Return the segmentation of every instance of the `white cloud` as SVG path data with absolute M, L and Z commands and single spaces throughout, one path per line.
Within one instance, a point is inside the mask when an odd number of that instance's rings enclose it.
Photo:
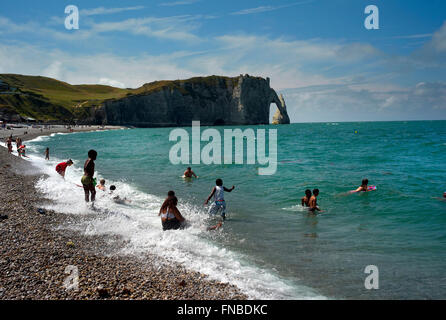
M 119 81 L 107 78 L 100 78 L 98 82 L 100 84 L 115 87 L 122 88 L 126 88 L 125 84 Z
M 268 6 L 260 6 L 258 7 L 245 9 L 231 13 L 231 15 L 244 15 L 260 13 L 273 11 L 285 8 L 294 6 L 309 3 L 314 1 L 310 0 L 308 1 L 303 1 L 290 4 L 286 5 L 276 6 L 266 5 Z
M 415 39 L 424 38 L 428 38 L 432 37 L 433 34 L 431 33 L 427 33 L 429 34 L 419 34 L 409 35 L 401 36 L 397 36 L 391 37 L 394 39 Z
M 93 24 L 90 31 L 94 34 L 110 32 L 127 32 L 136 35 L 174 40 L 199 42 L 201 39 L 191 32 L 199 26 L 196 22 L 200 17 L 196 16 L 185 15 L 181 16 L 175 16 L 163 18 L 150 17 L 142 18 L 134 18 L 116 22 L 106 22 Z
M 184 5 L 188 5 L 196 3 L 202 0 L 184 0 L 182 1 L 168 2 L 160 3 L 159 6 L 165 6 L 170 7 Z
M 199 75 L 183 65 L 181 54 L 154 56 L 146 55 L 131 57 L 121 57 L 111 54 L 78 55 L 58 50 L 48 50 L 28 45 L 0 45 L 0 68 L 6 73 L 13 73 L 33 75 L 57 75 L 58 79 L 74 84 L 97 84 L 100 80 L 104 84 L 112 85 L 111 81 L 115 81 L 113 85 L 133 87 L 138 87 L 148 82 L 163 79 L 169 79 L 188 78 Z
M 433 83 L 420 83 L 409 88 L 390 86 L 388 90 L 376 90 L 372 86 L 364 85 L 359 88 L 351 85 L 318 86 L 286 90 L 284 91 L 288 107 L 288 112 L 292 120 L 298 122 L 311 122 L 316 120 L 321 122 L 338 121 L 405 120 L 427 120 L 446 119 L 446 83 L 440 82 Z
M 428 45 L 432 47 L 432 48 L 438 52 L 442 52 L 442 53 L 446 52 L 446 22 L 445 22 L 440 29 L 433 34 L 431 43 Z
M 6 18 L 0 16 L 0 30 L 9 33 L 28 33 L 37 35 L 46 38 L 50 37 L 57 40 L 72 41 L 86 40 L 102 34 L 114 32 L 123 32 L 146 37 L 196 43 L 202 40 L 192 32 L 200 26 L 200 19 L 209 19 L 209 17 L 198 15 L 194 16 L 190 15 L 183 15 L 181 16 L 173 16 L 160 18 L 156 17 L 135 18 L 112 22 L 108 22 L 96 23 L 91 20 L 82 24 L 79 30 L 68 32 L 62 28 L 51 28 L 47 26 L 62 25 L 60 19 L 56 17 L 51 18 L 46 27 L 33 22 L 17 24 Z
M 61 79 L 63 76 L 61 72 L 62 68 L 63 67 L 61 62 L 59 61 L 53 61 L 48 67 L 42 71 L 42 75 L 48 77 L 59 79 Z
M 160 37 L 178 40 L 192 36 L 192 40 L 202 41 L 207 49 L 203 51 L 176 51 L 159 55 L 139 54 L 123 57 L 108 53 L 99 52 L 93 55 L 77 54 L 26 45 L 12 45 L 0 44 L 0 70 L 6 72 L 53 76 L 73 84 L 88 83 L 100 83 L 122 87 L 137 87 L 147 82 L 164 79 L 179 79 L 214 74 L 232 76 L 247 73 L 253 75 L 271 78 L 272 87 L 279 91 L 284 90 L 292 121 L 309 121 L 316 117 L 320 120 L 334 121 L 349 120 L 382 120 L 395 118 L 414 117 L 417 113 L 432 117 L 445 118 L 445 83 L 418 76 L 418 84 L 408 82 L 404 87 L 397 84 L 413 69 L 422 71 L 435 65 L 435 76 L 444 71 L 446 56 L 442 41 L 446 36 L 446 26 L 441 27 L 420 51 L 404 56 L 388 55 L 367 43 L 348 43 L 344 41 L 315 39 L 301 40 L 242 34 L 224 35 L 209 39 L 196 39 L 193 33 L 201 16 L 184 15 L 164 18 L 151 17 L 124 20 L 117 22 L 91 23 L 87 31 L 72 34 L 79 38 L 120 31 L 148 37 Z M 18 25 L 3 17 L 0 24 L 18 32 L 35 28 L 32 24 Z M 63 39 L 68 34 L 53 31 L 52 37 Z M 421 107 L 426 108 L 427 112 L 423 113 Z
M 129 11 L 141 10 L 145 8 L 144 6 L 133 6 L 133 7 L 113 8 L 109 8 L 101 7 L 89 9 L 83 9 L 79 12 L 81 16 L 84 15 L 88 16 L 99 15 L 113 14 L 122 12 Z

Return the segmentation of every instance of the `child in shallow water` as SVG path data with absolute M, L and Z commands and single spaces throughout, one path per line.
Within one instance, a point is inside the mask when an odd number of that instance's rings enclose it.
M 311 190 L 307 189 L 305 192 L 305 196 L 301 199 L 301 203 L 302 207 L 307 207 L 309 206 L 309 202 L 312 195 Z
M 97 187 L 99 190 L 106 191 L 105 183 L 105 179 L 101 179 L 100 182 L 101 183 L 97 185 Z
M 313 194 L 309 201 L 309 210 L 314 213 L 314 212 L 318 211 L 320 212 L 322 211 L 319 207 L 317 203 L 317 197 L 319 194 L 319 189 L 314 189 L 313 192 Z
M 118 204 L 128 204 L 132 201 L 126 198 L 122 198 L 118 195 L 114 195 L 114 191 L 116 190 L 116 186 L 115 185 L 111 185 L 113 186 L 110 186 L 110 193 L 109 193 L 112 198 L 113 201 Z
M 236 188 L 233 185 L 231 189 L 229 189 L 223 186 L 223 182 L 221 179 L 217 179 L 216 182 L 216 186 L 213 188 L 211 193 L 205 202 L 205 205 L 207 205 L 211 198 L 214 197 L 214 201 L 209 209 L 209 214 L 214 215 L 219 213 L 220 212 L 222 219 L 225 220 L 226 216 L 226 203 L 224 199 L 224 192 L 231 192 Z

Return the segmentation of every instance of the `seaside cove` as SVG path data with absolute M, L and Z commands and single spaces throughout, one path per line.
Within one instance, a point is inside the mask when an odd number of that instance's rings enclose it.
M 442 195 L 441 183 L 446 171 L 444 160 L 446 130 L 445 121 L 425 121 L 421 122 L 378 122 L 295 124 L 280 127 L 266 126 L 248 127 L 254 129 L 277 129 L 277 172 L 272 175 L 259 175 L 257 165 L 235 164 L 190 165 L 199 178 L 191 182 L 181 177 L 185 168 L 183 164 L 174 165 L 169 160 L 169 128 L 103 131 L 41 137 L 27 143 L 32 163 L 45 173 L 35 185 L 51 202 L 43 205 L 46 209 L 71 215 L 70 223 L 61 223 L 60 229 L 88 236 L 107 236 L 108 240 L 103 249 L 113 256 L 130 255 L 137 257 L 149 253 L 193 271 L 208 275 L 209 279 L 234 285 L 250 298 L 301 299 L 347 298 L 366 299 L 442 298 L 446 291 L 445 286 L 439 283 L 445 267 L 446 221 L 444 216 L 445 202 L 437 198 Z M 99 192 L 94 211 L 83 203 L 83 191 L 74 184 L 79 183 L 86 154 L 89 149 L 97 149 L 96 177 L 106 179 L 106 186 L 116 185 L 119 195 L 132 200 L 130 205 L 115 204 Z M 208 232 L 206 228 L 216 222 L 208 216 L 203 203 L 215 183 L 215 178 L 221 178 L 226 186 L 236 185 L 236 189 L 225 197 L 227 204 L 227 222 L 216 232 Z M 179 200 L 179 209 L 189 222 L 189 227 L 184 230 L 163 232 L 158 215 L 159 208 L 168 190 L 175 190 Z M 299 203 L 307 188 L 320 188 L 319 206 L 325 211 L 318 215 L 309 214 Z M 372 264 L 379 269 L 379 290 L 368 290 L 363 284 L 368 275 L 363 271 Z M 74 166 L 68 168 L 65 183 L 54 172 L 55 163 L 70 158 L 74 159 Z M 361 194 L 347 194 L 357 187 L 363 178 L 368 178 L 370 183 L 377 186 L 377 191 Z M 52 150 L 51 161 L 42 160 L 46 146 Z M 236 127 L 217 127 L 220 134 Z M 190 135 L 193 128 L 184 128 Z

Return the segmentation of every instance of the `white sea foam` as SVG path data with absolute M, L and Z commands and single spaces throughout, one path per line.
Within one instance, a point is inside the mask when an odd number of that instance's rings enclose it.
M 262 269 L 249 262 L 249 257 L 227 249 L 214 240 L 212 236 L 218 236 L 218 232 L 211 234 L 206 230 L 205 220 L 206 216 L 199 207 L 189 204 L 183 204 L 178 207 L 188 221 L 188 227 L 184 230 L 163 232 L 158 214 L 163 199 L 140 191 L 125 182 L 107 180 L 107 187 L 113 184 L 117 186 L 116 194 L 131 201 L 130 205 L 124 205 L 113 202 L 108 192 L 97 191 L 97 200 L 93 209 L 85 204 L 83 190 L 79 185 L 82 174 L 82 164 L 78 163 L 67 169 L 65 181 L 55 172 L 54 167 L 60 161 L 54 158 L 47 162 L 41 157 L 31 154 L 29 159 L 47 175 L 38 181 L 37 188 L 54 201 L 44 207 L 63 213 L 89 216 L 69 227 L 87 235 L 117 235 L 122 237 L 126 244 L 125 248 L 115 254 L 139 254 L 150 252 L 173 262 L 179 263 L 191 270 L 206 274 L 212 279 L 233 284 L 238 287 L 251 298 L 260 299 L 325 299 L 309 287 L 288 284 L 285 280 L 280 278 L 275 271 Z M 31 152 L 37 149 L 30 143 L 28 148 Z M 98 180 L 102 178 L 100 174 L 96 174 Z

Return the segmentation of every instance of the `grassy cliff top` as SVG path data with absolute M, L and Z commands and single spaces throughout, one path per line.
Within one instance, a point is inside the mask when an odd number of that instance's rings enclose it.
M 21 93 L 39 96 L 48 100 L 55 104 L 65 107 L 88 106 L 100 104 L 107 99 L 119 99 L 129 95 L 148 94 L 167 88 L 179 88 L 186 83 L 193 84 L 197 84 L 218 85 L 222 80 L 226 82 L 232 82 L 233 86 L 238 84 L 238 77 L 232 78 L 219 76 L 199 77 L 183 80 L 167 80 L 151 82 L 135 89 L 124 89 L 103 85 L 72 85 L 68 83 L 47 77 L 37 76 L 30 76 L 14 74 L 0 74 L 0 80 L 6 83 L 11 87 L 19 89 Z
M 107 100 L 120 99 L 128 96 L 149 94 L 166 89 L 177 89 L 183 94 L 189 94 L 192 87 L 201 85 L 210 86 L 230 86 L 235 87 L 238 83 L 239 77 L 229 77 L 217 76 L 199 77 L 183 80 L 168 80 L 151 82 L 135 89 L 124 89 L 103 85 L 72 85 L 68 83 L 47 77 L 12 74 L 0 74 L 0 87 L 4 88 L 5 82 L 10 88 L 9 92 L 0 92 L 0 116 L 2 111 L 14 112 L 22 116 L 34 118 L 40 120 L 67 120 L 71 118 L 81 118 L 87 114 L 87 109 L 101 105 Z

